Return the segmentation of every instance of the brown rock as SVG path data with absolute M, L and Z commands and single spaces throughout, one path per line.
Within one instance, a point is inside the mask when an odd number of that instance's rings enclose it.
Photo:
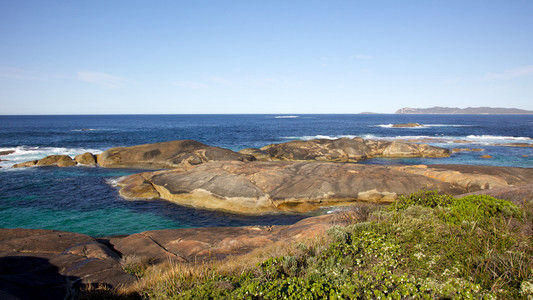
M 11 167 L 15 168 L 30 167 L 31 167 L 36 165 L 38 161 L 39 160 L 32 160 L 34 161 L 29 161 L 21 163 L 15 164 Z
M 285 143 L 268 145 L 260 149 L 260 150 L 269 154 L 273 159 L 294 161 L 309 160 L 323 161 L 344 162 L 355 162 L 376 157 L 390 157 L 394 158 L 405 157 L 447 157 L 451 154 L 448 149 L 422 144 L 409 143 L 394 141 L 365 140 L 361 138 L 342 138 L 334 140 L 319 139 L 304 141 L 293 141 Z
M 251 161 L 256 159 L 253 156 L 237 153 L 230 150 L 221 148 L 208 146 L 199 142 L 191 140 L 180 140 L 151 144 L 147 144 L 129 147 L 120 147 L 107 150 L 97 156 L 97 162 L 100 166 L 110 168 L 131 167 L 140 168 L 163 169 L 182 167 L 188 167 L 212 161 Z
M 93 167 L 97 165 L 96 162 L 96 156 L 88 152 L 75 156 L 75 160 L 78 164 L 88 166 L 93 166 Z
M 481 157 L 482 158 L 487 159 L 491 159 L 494 158 L 490 155 L 483 155 L 479 157 Z
M 239 151 L 239 153 L 255 156 L 256 160 L 263 161 L 269 161 L 278 160 L 280 159 L 276 159 L 266 152 L 256 148 L 247 148 Z
M 393 124 L 392 127 L 395 128 L 403 128 L 418 127 L 422 127 L 422 125 L 418 123 L 403 123 L 401 124 Z
M 224 210 L 242 213 L 261 213 L 273 211 L 307 211 L 316 209 L 325 205 L 340 205 L 357 201 L 378 202 L 393 202 L 398 195 L 410 194 L 421 189 L 436 189 L 453 194 L 504 186 L 507 185 L 506 177 L 491 175 L 492 169 L 486 170 L 483 174 L 477 173 L 460 172 L 441 168 L 426 167 L 344 164 L 316 162 L 217 162 L 201 165 L 193 168 L 132 175 L 123 179 L 120 183 L 122 187 L 120 194 L 128 198 L 142 198 L 144 193 L 152 193 L 152 187 L 159 193 L 159 197 L 179 204 L 211 209 Z M 533 174 L 526 174 L 526 178 L 533 179 Z
M 8 155 L 13 153 L 16 151 L 14 150 L 6 150 L 4 151 L 0 151 L 0 156 Z
M 121 268 L 118 255 L 110 249 L 89 236 L 73 233 L 49 230 L 13 229 L 0 229 L 0 294 L 8 295 L 22 299 L 62 299 L 73 296 L 68 294 L 84 285 L 100 284 L 104 285 L 115 286 L 131 284 L 136 280 L 134 276 L 125 273 Z
M 141 198 L 142 199 L 154 199 L 160 197 L 159 193 L 149 181 L 145 179 L 144 174 L 136 174 L 126 177 L 119 181 L 118 186 L 122 187 L 119 192 L 121 196 L 127 199 Z
M 35 166 L 55 166 L 62 167 L 75 166 L 77 163 L 70 156 L 66 155 L 51 155 L 39 160 L 30 161 L 13 165 L 13 168 L 17 168 Z
M 76 163 L 70 156 L 64 155 L 52 155 L 44 158 L 40 160 L 39 159 L 35 166 L 45 166 L 56 165 L 59 167 L 63 167 L 72 166 L 76 165 Z
M 322 234 L 333 225 L 347 225 L 362 217 L 359 208 L 353 210 L 334 213 L 305 219 L 293 225 L 279 226 L 220 227 L 216 228 L 198 228 L 176 229 L 149 231 L 124 237 L 118 237 L 110 238 L 110 242 L 116 250 L 125 255 L 134 255 L 153 262 L 174 261 L 199 262 L 216 259 L 222 259 L 230 255 L 236 255 L 243 254 L 276 242 L 294 242 L 300 239 L 311 238 Z

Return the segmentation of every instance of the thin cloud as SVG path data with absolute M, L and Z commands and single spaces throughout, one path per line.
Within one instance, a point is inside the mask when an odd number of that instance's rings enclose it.
M 503 80 L 507 80 L 512 79 L 529 76 L 533 75 L 533 65 L 526 65 L 528 66 L 524 66 L 511 69 L 505 71 L 500 73 L 489 73 L 485 75 L 482 79 L 482 80 L 486 81 Z
M 96 84 L 101 85 L 112 88 L 116 88 L 121 86 L 121 85 L 125 80 L 124 78 L 117 76 L 105 73 L 97 72 L 78 72 L 77 75 L 78 79 L 82 81 Z

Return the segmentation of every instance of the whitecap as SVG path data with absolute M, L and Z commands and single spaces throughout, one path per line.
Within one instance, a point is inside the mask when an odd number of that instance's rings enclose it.
M 94 154 L 99 154 L 103 150 L 97 149 L 76 148 L 58 147 L 19 146 L 17 147 L 7 148 L 0 148 L 0 151 L 14 151 L 13 153 L 6 155 L 0 157 L 1 160 L 0 165 L 3 168 L 9 168 L 13 165 L 19 163 L 35 160 L 41 159 L 47 156 L 52 155 L 68 155 L 72 157 L 87 152 Z
M 508 136 L 504 136 L 484 135 L 468 135 L 467 137 L 468 139 L 479 140 L 489 140 L 487 141 L 494 140 L 499 140 L 506 141 L 504 140 L 517 141 L 529 141 L 533 140 L 529 137 L 522 137 Z
M 288 119 L 295 118 L 299 118 L 299 116 L 287 115 L 289 116 L 276 116 L 273 118 L 280 119 Z
M 99 129 L 96 129 L 89 128 L 85 129 L 76 129 L 70 130 L 74 132 L 78 132 L 93 131 L 99 131 Z

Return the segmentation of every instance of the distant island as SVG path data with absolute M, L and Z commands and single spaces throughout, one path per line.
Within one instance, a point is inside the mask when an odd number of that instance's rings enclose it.
M 481 107 L 454 108 L 447 107 L 434 107 L 430 108 L 402 108 L 396 111 L 395 114 L 533 114 L 533 111 L 524 110 L 515 108 L 503 108 Z

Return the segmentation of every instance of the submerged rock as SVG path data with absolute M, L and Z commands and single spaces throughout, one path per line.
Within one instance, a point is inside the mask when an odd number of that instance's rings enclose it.
M 265 161 L 270 160 L 279 160 L 300 161 L 307 160 L 341 162 L 355 162 L 377 157 L 392 158 L 417 157 L 446 157 L 450 156 L 450 150 L 425 144 L 408 143 L 395 141 L 365 140 L 361 138 L 343 138 L 333 140 L 323 139 L 319 139 L 304 141 L 299 140 L 278 144 L 267 145 L 259 150 L 270 155 L 270 158 L 263 155 L 255 158 Z
M 107 150 L 97 156 L 97 162 L 101 167 L 116 168 L 126 168 L 130 167 L 139 168 L 164 169 L 198 165 L 206 162 L 217 161 L 252 161 L 256 159 L 253 156 L 239 153 L 223 148 L 209 146 L 193 140 L 179 140 L 166 142 L 140 145 L 129 147 L 118 147 Z

